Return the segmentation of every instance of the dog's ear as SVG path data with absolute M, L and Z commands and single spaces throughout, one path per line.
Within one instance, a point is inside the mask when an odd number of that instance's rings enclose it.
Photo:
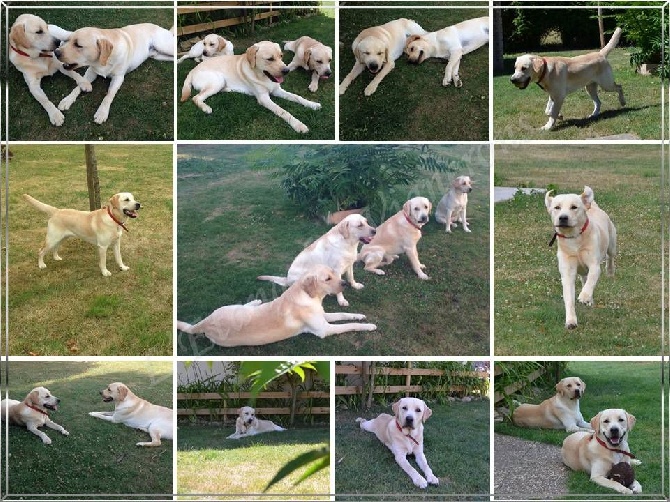
M 109 199 L 108 204 L 110 206 L 114 209 L 120 209 L 120 199 L 119 194 L 115 194 Z
M 318 296 L 318 290 L 319 292 L 318 283 L 318 278 L 314 275 L 310 275 L 303 280 L 302 288 L 310 297 L 314 298 Z
M 580 378 L 579 377 L 579 381 L 581 384 L 581 390 L 582 396 L 585 390 L 586 386 L 586 385 L 584 381 Z
M 386 64 L 390 61 L 389 54 L 389 50 L 387 46 L 385 49 L 384 63 Z
M 556 392 L 562 396 L 564 396 L 564 387 L 561 380 L 555 386 L 555 388 Z
M 26 397 L 27 398 L 23 401 L 27 404 L 29 404 L 40 405 L 39 392 L 37 389 L 33 389 Z
M 227 40 L 224 37 L 218 36 L 218 46 L 217 50 L 220 52 L 226 49 Z
M 597 432 L 599 432 L 599 424 L 602 411 L 594 417 L 590 420 L 591 429 L 592 429 Z
M 106 65 L 111 54 L 113 50 L 114 46 L 107 38 L 102 38 L 97 40 L 97 46 L 99 51 L 99 55 L 98 60 L 101 65 Z
M 351 237 L 350 221 L 343 221 L 338 225 L 339 227 L 339 231 L 344 238 L 346 240 L 347 240 Z
M 591 207 L 591 203 L 593 202 L 594 198 L 593 190 L 588 186 L 585 186 L 584 189 L 583 193 L 581 194 L 581 198 L 584 205 L 587 210 Z
M 627 425 L 628 430 L 632 430 L 636 422 L 636 420 L 635 416 L 627 412 L 626 411 L 627 420 L 628 424 Z
M 426 423 L 425 422 L 432 416 L 432 411 L 426 404 L 422 417 L 422 422 Z
M 358 48 L 358 46 L 357 46 L 353 48 L 353 52 L 357 63 L 362 63 L 360 56 L 360 51 Z
M 544 64 L 544 62 L 542 58 L 538 57 L 533 57 L 531 60 L 531 64 L 533 71 L 535 74 L 539 74 L 542 72 L 542 68 Z
M 433 206 L 431 201 L 429 199 L 428 204 L 428 213 L 430 214 L 432 212 L 432 208 Z
M 24 24 L 15 24 L 11 29 L 9 36 L 10 41 L 14 43 L 14 45 L 25 48 L 30 48 L 30 43 L 26 36 Z
M 550 212 L 551 212 L 552 203 L 553 199 L 552 195 L 554 190 L 550 190 L 545 193 L 545 206 L 549 213 Z
M 312 51 L 311 48 L 306 50 L 305 49 L 303 56 L 303 64 L 309 67 L 309 62 L 311 55 Z
M 121 401 L 125 400 L 128 395 L 129 391 L 128 387 L 120 383 L 117 387 L 118 397 L 119 395 L 119 401 Z
M 326 49 L 328 58 L 332 60 L 332 48 L 328 46 L 326 46 Z
M 406 41 L 406 46 L 407 46 L 412 42 L 421 39 L 421 35 L 411 35 Z
M 409 216 L 411 213 L 411 201 L 409 200 L 405 202 L 403 206 L 403 212 L 407 215 Z
M 398 417 L 399 409 L 400 405 L 400 401 L 398 400 L 392 404 L 392 409 L 394 413 L 394 416 Z
M 252 68 L 256 68 L 256 57 L 258 50 L 259 49 L 257 45 L 252 45 L 247 49 L 245 53 L 247 60 Z

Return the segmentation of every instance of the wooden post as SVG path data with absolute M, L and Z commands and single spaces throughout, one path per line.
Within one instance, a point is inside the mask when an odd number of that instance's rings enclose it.
M 366 403 L 366 408 L 368 409 L 371 407 L 374 393 L 376 363 L 371 361 L 369 368 L 368 367 L 369 373 L 369 382 L 368 395 Z
M 600 41 L 600 46 L 602 49 L 605 45 L 604 32 L 604 27 L 602 13 L 602 9 L 600 6 L 600 2 L 598 2 L 597 15 L 599 31 Z
M 406 380 L 405 384 L 408 388 L 411 384 L 411 371 L 407 371 L 409 372 L 406 376 Z M 407 365 L 407 370 L 411 370 L 412 366 L 412 362 L 408 360 Z M 405 397 L 409 397 L 409 391 L 406 391 L 405 396 Z
M 89 206 L 91 211 L 99 209 L 102 207 L 101 203 L 99 181 L 97 166 L 97 161 L 95 153 L 95 146 L 91 144 L 85 144 L 85 151 L 87 175 L 87 183 L 89 199 Z
M 504 58 L 503 35 L 502 10 L 501 8 L 494 8 L 496 7 L 500 7 L 501 2 L 494 2 L 493 17 L 493 35 L 492 39 L 493 43 L 493 69 L 494 75 L 501 75 L 504 71 Z

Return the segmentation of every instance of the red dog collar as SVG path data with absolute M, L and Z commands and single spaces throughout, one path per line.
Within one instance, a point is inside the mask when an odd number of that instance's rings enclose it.
M 404 211 L 403 214 L 405 218 L 410 224 L 411 225 L 418 230 L 421 231 L 421 227 L 415 224 Z
M 416 445 L 419 445 L 418 441 L 410 435 L 409 434 L 405 434 L 403 433 L 405 436 L 406 437 L 413 441 Z M 395 422 L 397 429 L 402 432 L 402 428 L 396 418 Z
M 539 77 L 536 83 L 540 88 L 544 89 L 544 88 L 541 84 L 541 82 L 546 74 L 548 66 L 547 63 L 546 59 L 542 56 L 543 67 Z
M 20 55 L 26 57 L 31 57 L 30 55 L 18 49 L 13 46 L 10 46 L 12 50 L 13 50 Z M 40 52 L 38 56 L 39 57 L 49 57 L 49 58 L 53 56 L 53 53 L 50 53 Z
M 120 221 L 117 219 L 115 217 L 111 212 L 109 206 L 107 206 L 107 211 L 108 215 L 112 218 L 113 221 L 127 232 L 129 232 L 128 228 Z
M 554 243 L 557 237 L 565 239 L 575 238 L 578 236 L 568 236 L 555 232 L 552 238 L 549 243 L 549 247 L 551 247 Z M 582 235 L 586 229 L 589 225 L 590 220 L 587 218 L 585 223 L 581 229 L 579 235 Z
M 592 440 L 595 436 L 596 441 L 602 446 L 606 448 L 607 450 L 625 455 L 632 459 L 636 458 L 634 455 L 629 452 L 624 451 L 620 449 L 612 448 L 608 447 L 608 445 L 602 440 L 594 434 L 591 438 Z
M 26 404 L 24 403 L 27 407 L 44 415 L 47 415 L 48 417 L 48 413 L 47 412 L 33 406 L 29 404 Z

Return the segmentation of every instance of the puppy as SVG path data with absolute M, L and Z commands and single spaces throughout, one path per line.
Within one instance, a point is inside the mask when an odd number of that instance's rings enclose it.
M 41 439 L 44 444 L 48 445 L 52 443 L 51 439 L 44 433 L 37 428 L 47 425 L 46 426 L 57 431 L 66 436 L 69 436 L 69 432 L 59 425 L 49 419 L 48 411 L 57 411 L 60 400 L 47 389 L 43 387 L 36 387 L 28 394 L 22 402 L 10 399 L 3 399 L 0 403 L 0 421 L 8 420 L 9 424 L 24 427 Z
M 9 58 L 12 63 L 23 75 L 25 81 L 32 95 L 46 111 L 52 125 L 61 126 L 64 122 L 64 115 L 49 99 L 41 87 L 42 78 L 53 75 L 59 71 L 76 81 L 79 86 L 88 93 L 91 89 L 91 84 L 76 72 L 65 69 L 63 65 L 55 56 L 53 52 L 58 46 L 61 41 L 53 34 L 66 34 L 70 33 L 53 25 L 49 25 L 40 17 L 30 14 L 22 14 L 15 21 L 11 28 L 9 35 Z
M 426 459 L 423 449 L 423 424 L 432 415 L 432 411 L 423 400 L 415 398 L 402 398 L 391 406 L 395 416 L 387 414 L 382 414 L 371 420 L 360 418 L 355 419 L 360 423 L 360 428 L 366 431 L 374 433 L 378 439 L 390 449 L 394 456 L 397 463 L 409 476 L 417 487 L 425 489 L 429 484 L 438 485 L 440 481 L 434 475 Z M 416 462 L 424 473 L 425 478 L 408 462 L 406 455 L 415 455 Z
M 594 110 L 588 118 L 594 118 L 599 115 L 601 102 L 598 96 L 598 86 L 609 92 L 617 92 L 620 105 L 625 106 L 625 101 L 622 87 L 615 82 L 612 69 L 606 58 L 617 45 L 621 34 L 621 29 L 617 28 L 606 46 L 599 51 L 573 57 L 542 57 L 528 54 L 517 57 L 515 64 L 515 71 L 510 80 L 518 89 L 526 89 L 531 82 L 536 82 L 549 96 L 545 111 L 549 118 L 547 122 L 541 129 L 546 130 L 552 129 L 558 119 L 562 119 L 560 112 L 565 97 L 570 93 L 584 87 L 594 103 Z
M 359 243 L 369 243 L 376 233 L 375 229 L 368 224 L 366 218 L 358 214 L 353 214 L 348 216 L 303 250 L 294 260 L 289 269 L 287 277 L 269 276 L 259 276 L 258 280 L 268 280 L 283 286 L 289 286 L 305 274 L 314 264 L 322 264 L 331 268 L 340 278 L 345 272 L 349 283 L 354 289 L 362 289 L 364 285 L 355 281 L 353 269 L 354 264 L 357 260 Z M 342 291 L 336 295 L 340 306 L 348 306 L 349 302 L 345 298 Z
M 472 190 L 472 182 L 469 176 L 459 176 L 453 181 L 449 190 L 441 199 L 435 211 L 435 218 L 437 222 L 445 224 L 447 233 L 451 233 L 451 226 L 456 224 L 457 222 L 461 222 L 465 232 L 471 232 L 466 218 L 466 214 L 468 199 L 468 195 Z
M 353 41 L 352 48 L 355 58 L 355 62 L 352 69 L 339 86 L 339 95 L 344 94 L 352 81 L 360 75 L 366 67 L 375 76 L 365 89 L 364 94 L 368 96 L 372 95 L 386 75 L 395 67 L 395 60 L 402 55 L 407 38 L 412 35 L 422 35 L 427 32 L 417 23 L 409 19 L 401 18 L 382 25 L 364 29 Z
M 343 324 L 331 324 L 331 321 L 363 320 L 366 316 L 359 314 L 335 313 L 325 313 L 322 304 L 324 297 L 329 294 L 341 293 L 346 284 L 331 268 L 324 265 L 315 265 L 278 298 L 268 303 L 255 300 L 244 305 L 233 305 L 221 307 L 194 326 L 177 320 L 177 329 L 190 334 L 204 333 L 213 343 L 226 347 L 249 345 L 263 345 L 290 338 L 304 332 L 312 333 L 321 338 L 331 335 L 352 331 L 372 331 L 377 328 L 374 324 L 349 323 Z
M 449 86 L 452 81 L 457 88 L 463 86 L 459 76 L 459 67 L 462 56 L 476 50 L 489 42 L 489 17 L 479 17 L 481 18 L 470 19 L 438 31 L 421 35 L 413 35 L 407 39 L 404 51 L 407 56 L 409 62 L 419 64 L 429 58 L 435 57 L 448 59 L 442 84 L 444 86 Z
M 271 421 L 267 420 L 261 420 L 256 417 L 254 408 L 247 406 L 240 408 L 239 415 L 236 420 L 236 428 L 235 433 L 227 437 L 229 439 L 239 439 L 243 437 L 255 435 L 267 432 L 278 431 L 285 431 L 286 429 L 275 424 Z
M 422 269 L 426 268 L 419 260 L 417 248 L 417 244 L 421 237 L 421 229 L 429 220 L 429 214 L 432 208 L 431 202 L 426 197 L 414 197 L 406 202 L 401 210 L 377 227 L 376 232 L 370 243 L 362 246 L 358 259 L 365 263 L 365 270 L 381 275 L 386 274 L 378 266 L 390 264 L 399 257 L 400 252 L 406 254 L 415 273 L 422 279 L 426 280 L 430 278 Z
M 263 40 L 249 47 L 243 55 L 221 56 L 204 61 L 190 71 L 186 78 L 182 89 L 181 103 L 189 99 L 192 87 L 200 92 L 191 99 L 206 114 L 212 114 L 212 108 L 204 102 L 209 97 L 220 92 L 238 92 L 254 96 L 259 104 L 287 122 L 296 132 L 305 133 L 309 131 L 307 126 L 271 100 L 270 96 L 274 96 L 298 103 L 313 110 L 321 109 L 321 105 L 284 90 L 280 86 L 289 70 L 282 60 L 282 53 L 279 44 Z
M 187 54 L 185 54 L 177 60 L 178 64 L 189 58 L 193 59 L 197 62 L 199 62 L 210 57 L 221 55 L 234 55 L 234 48 L 232 42 L 219 35 L 213 34 L 208 34 L 204 39 L 197 42 L 190 48 Z
M 641 463 L 630 452 L 627 440 L 628 432 L 633 428 L 636 421 L 635 417 L 622 409 L 606 409 L 591 419 L 590 426 L 596 432 L 576 432 L 567 437 L 563 442 L 562 449 L 562 458 L 565 465 L 576 471 L 583 471 L 589 474 L 591 481 L 603 487 L 612 489 L 622 494 L 642 493 L 642 488 L 637 479 L 628 487 L 606 477 L 614 465 L 623 462 L 630 464 L 637 465 Z
M 567 377 L 559 381 L 555 386 L 556 394 L 538 405 L 528 404 L 522 404 L 514 410 L 512 417 L 514 424 L 521 427 L 535 427 L 551 429 L 564 429 L 568 432 L 574 432 L 582 430 L 592 431 L 589 423 L 585 422 L 579 408 L 579 400 L 583 396 L 586 386 L 584 382 L 578 377 Z
M 174 61 L 175 49 L 175 37 L 170 31 L 149 22 L 115 29 L 103 29 L 92 27 L 86 27 L 76 30 L 63 45 L 53 52 L 66 70 L 73 70 L 82 67 L 88 67 L 83 78 L 90 83 L 87 90 L 80 85 L 60 102 L 58 108 L 64 111 L 69 109 L 83 90 L 87 92 L 91 90 L 90 84 L 99 76 L 111 79 L 107 94 L 94 115 L 94 123 L 103 124 L 108 118 L 110 107 L 127 74 L 135 69 L 150 58 L 162 61 Z
M 161 445 L 161 439 L 173 439 L 173 409 L 153 404 L 136 396 L 124 383 L 116 382 L 110 384 L 100 392 L 103 402 L 114 402 L 115 408 L 113 412 L 89 412 L 90 416 L 114 423 L 120 423 L 149 433 L 151 442 L 138 442 L 135 446 L 147 446 L 152 447 Z
M 308 89 L 315 93 L 318 89 L 319 79 L 328 79 L 331 75 L 332 48 L 323 44 L 316 40 L 307 36 L 303 36 L 296 40 L 285 42 L 284 49 L 294 52 L 294 58 L 288 66 L 290 72 L 299 67 L 312 72 L 312 78 Z
M 122 271 L 130 270 L 122 261 L 120 246 L 122 230 L 128 231 L 125 223 L 129 217 L 133 219 L 137 217 L 137 210 L 141 209 L 141 204 L 135 200 L 131 193 L 121 192 L 111 197 L 104 208 L 94 211 L 80 211 L 72 209 L 60 209 L 41 202 L 24 193 L 24 199 L 31 205 L 49 216 L 45 243 L 39 252 L 38 265 L 40 269 L 45 269 L 44 256 L 52 251 L 54 260 L 58 261 L 62 260 L 57 251 L 62 241 L 70 237 L 76 237 L 97 246 L 99 257 L 99 267 L 103 276 L 112 276 L 106 266 L 106 254 L 108 247 L 113 245 L 114 253 L 117 264 Z
M 593 292 L 600 275 L 600 263 L 607 260 L 607 272 L 610 276 L 614 275 L 616 248 L 616 230 L 607 213 L 599 208 L 595 201 L 592 189 L 586 185 L 582 194 L 564 194 L 552 197 L 553 190 L 545 193 L 545 205 L 550 215 L 555 232 L 550 245 L 558 238 L 558 265 L 561 278 L 566 315 L 565 328 L 572 329 L 577 327 L 577 320 L 575 308 L 575 278 L 579 274 L 583 286 L 578 298 L 581 303 L 589 306 L 593 305 Z

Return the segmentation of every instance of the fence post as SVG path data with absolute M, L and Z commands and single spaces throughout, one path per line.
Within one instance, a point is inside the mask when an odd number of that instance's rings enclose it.
M 405 384 L 408 388 L 411 384 L 411 376 L 412 362 L 408 360 L 407 365 L 408 372 L 406 376 L 406 380 Z M 406 391 L 405 396 L 405 397 L 409 397 L 409 391 Z
M 376 366 L 376 362 L 371 362 L 368 368 L 369 374 L 369 382 L 368 395 L 366 403 L 366 409 L 371 408 L 374 391 L 375 372 Z

